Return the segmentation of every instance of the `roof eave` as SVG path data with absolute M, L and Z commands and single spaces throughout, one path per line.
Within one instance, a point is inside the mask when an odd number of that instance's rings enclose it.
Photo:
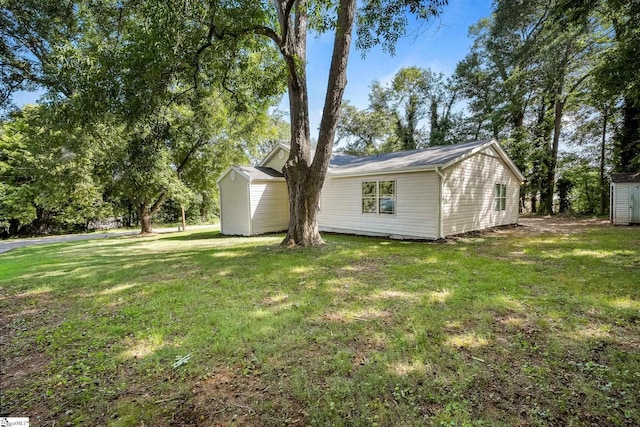
M 489 147 L 494 147 L 501 158 L 516 176 L 521 183 L 526 179 L 522 173 L 500 145 L 496 139 L 494 138 L 479 146 L 445 163 L 441 168 L 445 169 L 466 159 L 476 154 Z
M 413 167 L 408 167 L 398 168 L 379 170 L 375 170 L 337 173 L 333 171 L 329 170 L 328 176 L 334 178 L 339 178 L 354 177 L 363 176 L 382 175 L 386 175 L 404 173 L 427 172 L 434 171 L 438 168 L 442 168 L 442 164 L 436 164 L 434 165 L 428 165 Z
M 260 162 L 258 166 L 263 166 L 267 164 L 271 159 L 271 158 L 275 156 L 279 149 L 283 149 L 287 151 L 288 152 L 290 152 L 290 147 L 284 144 L 285 143 L 278 142 L 274 147 L 264 159 Z
M 251 178 L 240 169 L 238 167 L 234 166 L 230 166 L 216 181 L 216 183 L 219 187 L 221 181 L 232 171 L 234 171 L 250 182 L 251 182 Z
M 255 178 L 248 180 L 251 182 L 249 183 L 260 182 L 270 182 L 274 181 L 279 182 L 286 182 L 285 178 L 281 177 L 272 177 L 268 178 Z

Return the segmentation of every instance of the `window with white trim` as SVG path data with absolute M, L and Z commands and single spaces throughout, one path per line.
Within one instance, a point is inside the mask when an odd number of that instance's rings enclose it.
M 506 184 L 495 184 L 495 194 L 494 211 L 504 211 L 506 208 Z
M 362 183 L 362 213 L 383 214 L 395 214 L 396 196 L 396 181 L 391 180 L 389 181 L 366 181 Z

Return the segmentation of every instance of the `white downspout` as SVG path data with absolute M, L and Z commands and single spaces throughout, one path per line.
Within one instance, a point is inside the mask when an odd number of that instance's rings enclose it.
M 444 238 L 443 231 L 443 189 L 444 175 L 441 171 L 438 165 L 435 170 L 439 177 L 439 197 L 438 210 L 437 233 L 437 238 L 440 239 Z
M 251 179 L 249 179 L 247 185 L 247 191 L 248 213 L 248 224 L 249 236 L 253 236 L 252 223 L 252 216 L 251 185 Z
M 224 230 L 223 226 L 223 222 L 222 203 L 221 188 L 220 183 L 217 183 L 218 193 L 219 218 L 220 222 L 219 226 L 220 234 L 223 234 L 223 230 Z

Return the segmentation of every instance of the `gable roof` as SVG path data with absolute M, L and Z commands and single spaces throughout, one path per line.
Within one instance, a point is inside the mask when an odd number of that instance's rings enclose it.
M 475 141 L 443 146 L 438 146 L 422 149 L 398 152 L 362 157 L 343 155 L 334 155 L 331 160 L 329 171 L 330 176 L 350 176 L 404 172 L 444 169 L 465 159 L 489 147 L 493 148 L 505 163 L 522 182 L 524 177 L 517 167 L 500 146 L 495 139 Z
M 637 172 L 633 173 L 616 173 L 611 175 L 611 181 L 615 183 L 625 183 L 640 182 L 640 172 Z
M 259 163 L 259 167 L 266 165 L 281 149 L 285 151 L 286 152 L 285 156 L 287 156 L 290 151 L 290 146 L 286 145 L 285 143 L 279 142 L 272 149 L 263 160 Z
M 283 174 L 276 170 L 268 167 L 263 167 L 259 166 L 255 167 L 247 166 L 231 166 L 215 181 L 218 185 L 230 172 L 235 171 L 239 175 L 250 182 L 259 181 L 283 181 L 284 178 Z
M 245 174 L 249 177 L 250 181 L 259 180 L 273 180 L 274 178 L 278 178 L 282 179 L 284 178 L 283 174 L 276 170 L 272 168 L 268 167 L 256 166 L 258 167 L 237 167 L 241 172 Z
M 516 176 L 521 181 L 525 181 L 524 176 L 495 139 L 489 139 L 421 149 L 388 153 L 363 157 L 345 154 L 338 152 L 332 154 L 328 172 L 328 176 L 337 177 L 357 176 L 422 171 L 428 171 L 447 168 L 489 147 L 493 148 L 507 166 Z M 283 180 L 284 176 L 280 172 L 268 167 L 261 166 L 270 161 L 282 148 L 288 153 L 291 148 L 279 142 L 257 167 L 243 166 L 232 166 L 217 180 L 218 184 L 232 169 L 250 181 L 260 181 Z

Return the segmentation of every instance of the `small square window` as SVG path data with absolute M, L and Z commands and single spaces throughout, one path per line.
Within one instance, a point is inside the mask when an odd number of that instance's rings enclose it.
M 396 181 L 368 181 L 362 183 L 362 213 L 395 214 L 395 206 L 396 196 L 395 191 L 396 185 Z

